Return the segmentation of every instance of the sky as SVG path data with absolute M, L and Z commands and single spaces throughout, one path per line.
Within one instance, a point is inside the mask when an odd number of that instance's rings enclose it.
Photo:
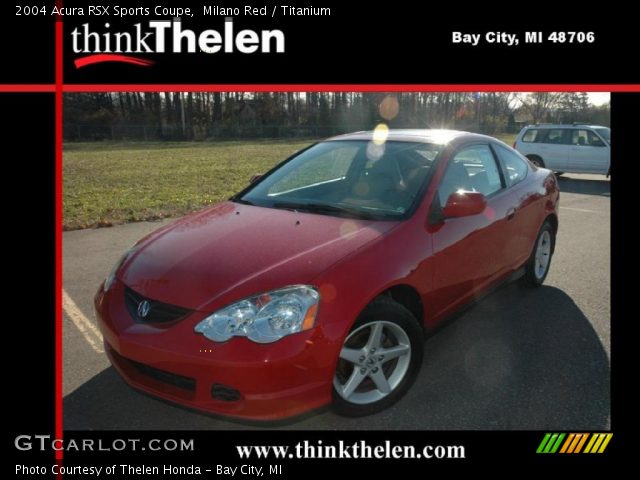
M 610 93 L 608 92 L 588 92 L 589 99 L 591 103 L 598 106 L 606 103 L 610 101 Z

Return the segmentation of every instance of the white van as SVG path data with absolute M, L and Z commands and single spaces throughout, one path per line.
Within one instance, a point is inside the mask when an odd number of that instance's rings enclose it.
M 610 174 L 610 163 L 611 151 L 610 128 L 602 126 L 571 124 L 567 125 L 538 124 L 525 126 L 518 135 L 514 144 L 514 148 L 524 155 L 535 165 L 547 168 L 559 173 L 567 172 L 574 173 L 587 173 Z

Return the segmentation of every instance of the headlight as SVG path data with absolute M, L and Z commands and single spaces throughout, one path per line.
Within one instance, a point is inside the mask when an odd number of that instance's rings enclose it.
M 135 246 L 125 252 L 115 264 L 106 278 L 104 282 L 104 292 L 108 291 L 112 285 L 115 279 L 117 271 L 132 254 L 136 251 L 137 247 Z
M 203 320 L 196 325 L 195 331 L 216 342 L 224 342 L 235 336 L 244 336 L 257 343 L 270 343 L 278 340 L 285 336 L 312 328 L 315 322 L 320 297 L 318 292 L 313 288 L 308 286 L 294 286 L 266 293 L 237 302 L 214 313 Z

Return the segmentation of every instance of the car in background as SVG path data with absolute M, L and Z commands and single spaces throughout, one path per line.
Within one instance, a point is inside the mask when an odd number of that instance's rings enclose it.
M 141 239 L 116 264 L 95 295 L 95 307 L 106 351 L 114 367 L 130 385 L 147 393 L 194 409 L 246 419 L 273 420 L 293 416 L 332 403 L 338 413 L 353 416 L 371 414 L 392 405 L 410 388 L 423 363 L 424 335 L 499 283 L 521 274 L 524 283 L 538 287 L 548 274 L 557 234 L 559 191 L 553 172 L 535 166 L 506 144 L 488 136 L 448 130 L 378 130 L 332 137 L 296 153 L 264 175 L 254 177 L 248 187 L 228 200 L 178 220 Z
M 517 150 L 524 155 L 535 165 L 553 170 L 559 174 L 564 172 L 575 173 L 586 173 L 610 175 L 611 141 L 610 128 L 604 126 L 573 124 L 567 125 L 537 124 L 525 126 L 519 133 L 513 146 Z

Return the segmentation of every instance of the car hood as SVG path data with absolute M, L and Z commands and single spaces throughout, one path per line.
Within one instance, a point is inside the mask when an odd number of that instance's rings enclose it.
M 141 241 L 117 274 L 126 285 L 149 298 L 190 309 L 208 311 L 218 299 L 225 303 L 266 291 L 291 285 L 308 283 L 334 263 L 391 230 L 398 222 L 360 220 L 252 206 L 226 202 L 184 218 L 153 233 Z

